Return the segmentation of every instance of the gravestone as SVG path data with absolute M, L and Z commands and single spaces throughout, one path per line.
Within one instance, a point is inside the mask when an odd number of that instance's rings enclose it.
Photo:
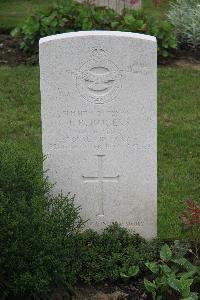
M 119 13 L 121 13 L 123 9 L 127 8 L 130 9 L 137 9 L 141 8 L 142 4 L 141 5 L 141 0 L 89 0 L 88 2 L 93 4 L 97 6 L 103 6 L 108 7 L 113 9 Z M 82 3 L 87 1 L 83 0 L 77 0 L 77 1 Z
M 156 62 L 157 55 L 155 38 L 150 36 L 125 32 L 93 31 L 84 32 L 68 33 L 42 38 L 40 42 L 40 67 L 42 114 L 42 130 L 43 152 L 47 157 L 43 168 L 48 170 L 49 181 L 56 184 L 54 188 L 54 193 L 58 193 L 62 190 L 65 195 L 69 192 L 76 195 L 75 202 L 82 207 L 81 213 L 84 218 L 88 219 L 87 226 L 94 229 L 99 230 L 116 221 L 125 227 L 140 234 L 146 238 L 156 237 L 157 214 L 156 210 L 157 164 L 157 152 L 156 143 L 157 139 L 156 100 L 156 76 L 157 71 Z

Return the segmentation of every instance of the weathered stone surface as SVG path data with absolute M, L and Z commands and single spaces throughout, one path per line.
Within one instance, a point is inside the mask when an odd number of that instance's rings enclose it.
M 141 0 L 90 0 L 90 3 L 92 3 L 96 5 L 97 6 L 105 6 L 113 9 L 119 13 L 125 8 L 134 9 L 132 8 L 136 9 L 141 8 L 142 5 Z M 76 0 L 79 2 L 84 2 L 84 0 Z
M 47 37 L 40 40 L 40 68 L 41 84 L 43 153 L 48 156 L 45 162 L 44 169 L 49 169 L 48 174 L 50 181 L 56 184 L 55 193 L 62 191 L 65 195 L 69 192 L 76 194 L 76 203 L 82 206 L 82 215 L 85 219 L 89 219 L 88 226 L 98 230 L 113 222 L 117 221 L 130 230 L 135 231 L 147 238 L 156 237 L 156 223 L 157 215 L 156 211 L 157 163 L 157 152 L 156 143 L 157 139 L 156 100 L 156 75 L 157 71 L 156 62 L 156 41 L 154 37 L 130 33 L 98 31 L 84 32 L 70 33 Z

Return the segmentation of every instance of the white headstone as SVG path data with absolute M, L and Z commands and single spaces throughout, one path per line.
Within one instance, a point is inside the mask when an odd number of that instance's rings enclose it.
M 89 0 L 88 2 L 93 4 L 97 6 L 103 6 L 108 7 L 113 9 L 119 13 L 121 13 L 125 8 L 132 9 L 137 9 L 141 8 L 142 4 L 141 5 L 141 0 Z M 77 1 L 82 3 L 87 1 L 83 0 L 77 0 Z
M 43 152 L 47 157 L 44 169 L 49 169 L 48 175 L 51 182 L 56 183 L 54 191 L 59 192 L 76 194 L 76 203 L 82 207 L 82 215 L 85 219 L 89 219 L 87 226 L 99 230 L 116 221 L 125 227 L 142 235 L 147 238 L 156 237 L 157 205 L 157 152 L 156 85 L 157 70 L 156 61 L 157 55 L 155 38 L 150 36 L 124 32 L 93 31 L 85 32 L 67 33 L 40 39 L 40 67 L 42 110 L 42 130 Z

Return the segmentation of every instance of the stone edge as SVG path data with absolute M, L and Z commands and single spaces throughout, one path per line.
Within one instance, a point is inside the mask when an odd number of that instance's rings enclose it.
M 80 31 L 76 32 L 73 32 L 65 33 L 44 37 L 39 40 L 39 45 L 49 42 L 51 42 L 56 40 L 60 40 L 66 38 L 84 37 L 91 36 L 107 36 L 122 37 L 126 37 L 144 40 L 150 41 L 156 43 L 156 37 L 148 35 L 136 33 L 129 32 L 113 31 Z

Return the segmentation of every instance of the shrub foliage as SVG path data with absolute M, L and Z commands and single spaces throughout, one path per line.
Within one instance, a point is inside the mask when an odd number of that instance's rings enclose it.
M 30 18 L 20 27 L 13 30 L 12 35 L 21 39 L 21 47 L 23 50 L 32 52 L 37 51 L 39 38 L 50 35 L 73 31 L 88 30 L 114 30 L 136 32 L 153 35 L 157 36 L 158 42 L 158 56 L 165 57 L 169 56 L 176 47 L 176 41 L 173 32 L 173 27 L 167 21 L 163 21 L 150 18 L 148 19 L 142 10 L 124 10 L 123 14 L 119 15 L 114 10 L 103 7 L 96 7 L 93 5 L 86 3 L 79 3 L 72 0 L 68 0 L 55 5 L 46 13 L 40 12 Z
M 176 0 L 175 2 L 171 4 L 171 8 L 168 15 L 169 19 L 174 26 L 175 30 L 175 34 L 178 41 L 181 45 L 186 45 L 194 50 L 195 50 L 199 49 L 200 45 L 200 4 L 199 0 Z
M 126 229 L 120 227 L 118 224 L 114 223 L 103 231 L 102 233 L 98 233 L 91 230 L 85 231 L 82 237 L 82 253 L 81 264 L 82 266 L 80 276 L 81 280 L 88 283 L 91 282 L 99 282 L 107 279 L 112 280 L 116 280 L 121 278 L 121 273 L 127 273 L 130 267 L 137 264 L 137 265 L 142 266 L 146 260 L 151 261 L 157 257 L 157 252 L 158 242 L 154 241 L 146 241 L 138 235 L 129 233 Z
M 51 187 L 47 182 L 43 175 L 42 168 L 42 159 L 36 155 L 28 153 L 19 147 L 12 144 L 7 144 L 1 143 L 0 146 L 0 296 L 1 299 L 23 299 L 26 297 L 47 296 L 50 289 L 51 285 L 63 285 L 68 286 L 74 284 L 78 270 L 77 260 L 78 252 L 76 232 L 82 226 L 83 222 L 79 215 L 79 208 L 74 207 L 72 196 L 64 197 L 61 195 L 57 197 L 50 196 Z

